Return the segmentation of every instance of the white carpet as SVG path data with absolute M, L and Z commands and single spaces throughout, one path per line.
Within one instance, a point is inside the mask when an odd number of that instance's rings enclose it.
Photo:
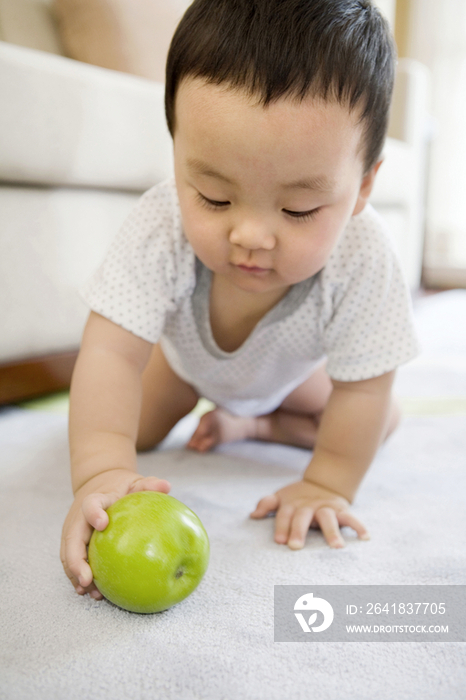
M 211 562 L 205 577 L 195 593 L 173 609 L 157 615 L 137 615 L 120 610 L 107 602 L 77 596 L 62 570 L 58 554 L 61 527 L 71 501 L 65 416 L 14 409 L 0 411 L 0 699 L 5 700 L 153 700 L 276 700 L 311 698 L 315 700 L 457 700 L 466 698 L 466 643 L 273 643 L 273 584 L 466 584 L 466 292 L 455 291 L 419 300 L 415 308 L 425 352 L 421 358 L 400 370 L 396 385 L 408 412 L 400 429 L 380 451 L 358 494 L 354 509 L 372 533 L 371 542 L 357 541 L 351 529 L 345 528 L 346 549 L 329 550 L 319 531 L 310 531 L 305 550 L 294 552 L 273 542 L 273 518 L 255 522 L 247 517 L 260 497 L 300 476 L 310 456 L 305 450 L 248 442 L 227 446 L 203 457 L 179 447 L 193 426 L 191 416 L 168 438 L 163 450 L 139 457 L 141 473 L 169 478 L 173 494 L 193 509 L 203 521 L 211 541 Z

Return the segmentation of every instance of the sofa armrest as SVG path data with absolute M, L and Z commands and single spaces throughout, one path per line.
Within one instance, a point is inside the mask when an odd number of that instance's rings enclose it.
M 0 113 L 0 177 L 3 181 L 52 185 L 81 186 L 142 191 L 172 174 L 172 142 L 164 119 L 164 84 L 82 63 L 60 56 L 0 42 L 0 92 L 8 96 Z

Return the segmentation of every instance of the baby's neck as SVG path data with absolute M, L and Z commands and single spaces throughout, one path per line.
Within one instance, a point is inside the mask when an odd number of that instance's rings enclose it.
M 232 284 L 227 277 L 213 273 L 209 304 L 211 329 L 217 345 L 222 349 L 228 352 L 232 352 L 240 347 L 245 341 L 259 321 L 287 294 L 289 287 L 282 288 L 265 293 L 254 293 L 243 290 Z

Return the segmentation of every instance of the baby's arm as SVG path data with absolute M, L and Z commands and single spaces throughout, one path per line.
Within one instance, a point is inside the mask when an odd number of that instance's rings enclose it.
M 369 538 L 366 529 L 349 511 L 349 506 L 385 435 L 390 415 L 391 401 L 391 389 L 395 374 L 393 371 L 372 379 L 354 382 L 343 382 L 332 380 L 333 390 L 321 420 L 312 459 L 301 481 L 289 485 L 260 501 L 251 517 L 260 518 L 272 511 L 276 511 L 275 541 L 287 544 L 295 550 L 302 547 L 310 525 L 319 525 L 329 545 L 338 547 L 344 544 L 338 527 L 346 525 L 353 527 L 361 538 Z
M 81 348 L 73 375 L 70 396 L 70 419 L 69 430 L 72 486 L 75 499 L 65 521 L 62 534 L 61 557 L 65 572 L 79 593 L 96 591 L 92 581 L 92 573 L 87 562 L 86 547 L 94 528 L 104 530 L 109 521 L 105 511 L 111 504 L 128 493 L 141 490 L 169 491 L 169 482 L 152 477 L 144 478 L 137 474 L 136 444 L 141 398 L 141 374 L 149 358 L 152 345 L 92 311 L 83 336 Z

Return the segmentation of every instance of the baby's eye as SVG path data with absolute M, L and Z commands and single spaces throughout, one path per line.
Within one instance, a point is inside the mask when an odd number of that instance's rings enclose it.
M 208 208 L 213 209 L 218 209 L 226 206 L 231 203 L 228 201 L 220 201 L 212 200 L 199 193 L 198 194 L 198 199 L 202 205 Z
M 284 212 L 293 218 L 298 219 L 302 221 L 306 221 L 314 218 L 320 210 L 321 206 L 311 210 L 300 212 L 292 211 L 283 209 Z

